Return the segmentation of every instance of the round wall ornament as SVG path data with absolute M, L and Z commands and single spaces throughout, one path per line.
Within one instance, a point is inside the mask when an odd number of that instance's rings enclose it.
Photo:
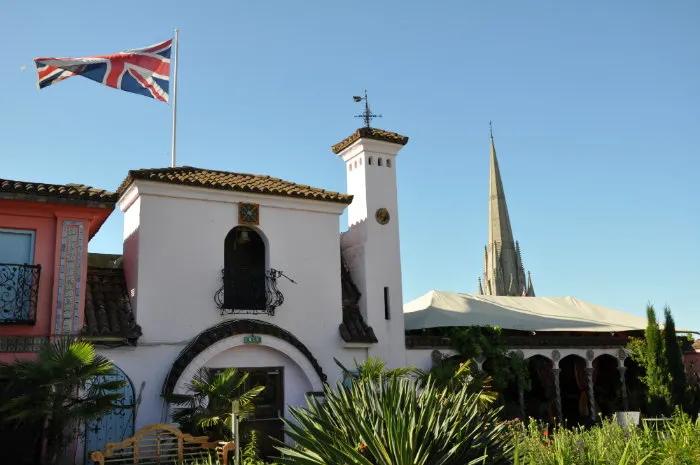
M 387 209 L 382 207 L 377 210 L 375 214 L 375 218 L 378 223 L 383 225 L 387 224 L 390 220 L 390 215 Z

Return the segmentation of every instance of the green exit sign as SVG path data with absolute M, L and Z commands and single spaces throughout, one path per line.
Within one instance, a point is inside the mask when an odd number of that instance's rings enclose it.
M 247 336 L 246 338 L 245 336 L 243 342 L 247 344 L 248 343 L 261 343 L 262 339 L 261 336 Z

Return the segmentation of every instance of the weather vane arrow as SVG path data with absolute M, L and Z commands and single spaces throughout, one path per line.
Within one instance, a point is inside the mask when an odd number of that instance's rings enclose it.
M 353 100 L 358 103 L 365 101 L 365 109 L 363 113 L 364 114 L 356 115 L 354 117 L 363 118 L 366 127 L 369 128 L 372 119 L 375 118 L 382 117 L 382 115 L 377 115 L 372 113 L 369 106 L 367 94 L 367 89 L 364 92 L 364 97 L 358 96 L 353 96 Z

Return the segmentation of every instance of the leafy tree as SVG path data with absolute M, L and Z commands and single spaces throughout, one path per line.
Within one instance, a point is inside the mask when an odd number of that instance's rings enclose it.
M 167 402 L 176 406 L 172 414 L 173 420 L 178 423 L 183 431 L 193 435 L 207 435 L 213 440 L 230 440 L 232 428 L 232 404 L 235 399 L 239 401 L 241 415 L 251 414 L 254 410 L 253 400 L 263 391 L 264 386 L 254 387 L 248 391 L 244 391 L 244 384 L 249 374 L 240 372 L 235 368 L 228 368 L 218 372 L 207 367 L 202 367 L 195 374 L 186 387 L 187 394 L 174 394 L 162 395 Z
M 675 328 L 675 323 L 670 309 L 667 305 L 664 309 L 665 319 L 663 335 L 665 344 L 665 360 L 668 371 L 668 375 L 670 378 L 670 393 L 673 405 L 685 405 L 686 397 L 686 376 L 682 350 L 679 343 Z
M 99 418 L 117 408 L 124 408 L 118 403 L 124 397 L 118 391 L 125 386 L 126 381 L 104 381 L 104 377 L 114 374 L 114 367 L 106 357 L 95 353 L 94 347 L 90 343 L 82 341 L 48 343 L 41 347 L 36 359 L 15 361 L 11 363 L 0 362 L 0 379 L 6 383 L 10 398 L 0 403 L 0 421 L 26 423 L 40 421 L 44 425 L 43 464 L 60 464 L 70 439 L 70 430 L 77 431 L 80 425 Z
M 428 379 L 422 387 L 409 377 L 396 376 L 386 379 L 379 376 L 374 383 L 352 379 L 349 386 L 340 385 L 335 389 L 324 386 L 325 399 L 308 398 L 306 408 L 290 408 L 292 420 L 285 420 L 287 435 L 296 443 L 296 447 L 279 444 L 283 457 L 277 462 L 296 465 L 345 464 L 382 465 L 458 465 L 484 463 L 495 465 L 508 464 L 512 455 L 511 435 L 504 423 L 498 420 L 499 409 L 481 409 L 479 394 L 471 393 L 468 384 L 455 389 L 437 387 L 433 380 Z

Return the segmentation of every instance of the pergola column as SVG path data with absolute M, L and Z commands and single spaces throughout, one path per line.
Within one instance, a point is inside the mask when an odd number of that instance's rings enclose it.
M 629 408 L 628 396 L 626 385 L 626 367 L 623 365 L 619 365 L 618 369 L 620 376 L 622 395 L 623 410 L 628 412 Z
M 586 352 L 586 359 L 587 361 L 585 370 L 587 377 L 588 396 L 589 404 L 589 418 L 591 423 L 595 423 L 596 419 L 595 405 L 595 398 L 594 383 L 593 379 L 594 371 L 593 362 L 596 356 L 595 351 L 590 347 Z
M 562 402 L 561 398 L 560 381 L 560 370 L 558 366 L 552 369 L 554 379 L 555 391 L 555 401 L 557 417 L 558 421 L 562 421 L 563 417 Z
M 518 392 L 519 400 L 520 414 L 520 418 L 525 418 L 525 407 L 524 390 L 522 386 L 518 382 Z
M 589 418 L 591 422 L 595 422 L 596 418 L 595 409 L 594 386 L 593 379 L 593 372 L 594 368 L 592 366 L 584 368 L 587 376 L 588 388 L 589 412 Z
M 563 412 L 561 395 L 560 382 L 560 373 L 559 362 L 561 359 L 561 355 L 558 349 L 554 349 L 551 353 L 551 359 L 553 363 L 552 373 L 553 373 L 555 392 L 555 402 L 557 418 L 559 422 L 563 422 Z

